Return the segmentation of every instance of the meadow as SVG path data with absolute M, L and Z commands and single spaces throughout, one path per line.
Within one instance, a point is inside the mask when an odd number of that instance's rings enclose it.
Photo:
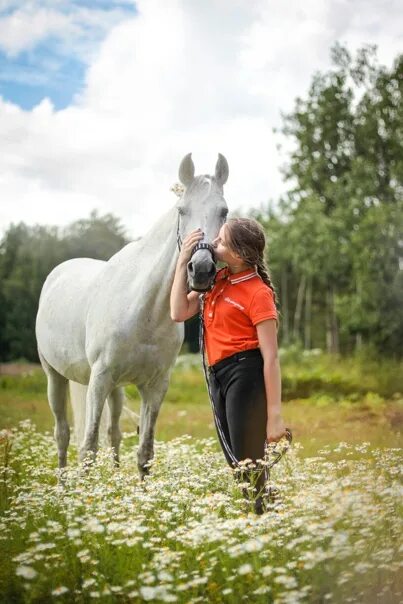
M 170 387 L 157 423 L 155 453 L 150 474 L 142 484 L 138 477 L 136 463 L 137 431 L 132 418 L 124 418 L 121 468 L 114 470 L 109 449 L 101 449 L 95 465 L 87 473 L 78 465 L 75 444 L 69 450 L 69 468 L 64 486 L 58 485 L 56 448 L 52 437 L 53 421 L 46 399 L 46 382 L 39 367 L 25 365 L 1 366 L 0 379 L 0 596 L 2 602 L 118 602 L 239 603 L 354 602 L 392 604 L 402 601 L 401 488 L 400 476 L 403 408 L 403 363 L 364 357 L 342 358 L 313 351 L 306 355 L 297 349 L 280 350 L 283 390 L 283 417 L 295 436 L 290 450 L 271 472 L 271 485 L 277 487 L 281 496 L 263 516 L 256 516 L 242 496 L 241 490 L 219 448 L 198 355 L 181 355 L 173 372 Z M 135 387 L 127 389 L 128 405 L 137 414 L 140 402 Z

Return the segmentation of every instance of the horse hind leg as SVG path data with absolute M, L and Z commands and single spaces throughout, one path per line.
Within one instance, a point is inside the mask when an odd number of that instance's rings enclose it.
M 167 375 L 162 381 L 156 384 L 139 387 L 139 389 L 142 399 L 140 415 L 140 432 L 139 445 L 137 453 L 137 459 L 138 469 L 142 481 L 150 471 L 148 463 L 154 456 L 154 442 L 155 426 L 161 405 L 168 388 L 169 380 Z
M 115 388 L 107 398 L 110 411 L 110 424 L 108 431 L 111 446 L 113 449 L 113 453 L 115 465 L 119 467 L 119 451 L 122 435 L 119 424 L 119 421 L 124 402 L 124 393 L 122 388 Z
M 67 418 L 67 396 L 68 380 L 57 372 L 41 357 L 41 362 L 47 376 L 47 394 L 50 407 L 55 419 L 55 425 L 54 434 L 57 445 L 58 453 L 58 460 L 59 468 L 62 469 L 67 466 L 67 451 L 70 439 L 70 430 Z

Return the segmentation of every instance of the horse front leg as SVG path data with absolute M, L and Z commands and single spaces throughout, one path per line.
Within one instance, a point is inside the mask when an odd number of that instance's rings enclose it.
M 165 376 L 159 382 L 144 386 L 138 388 L 140 392 L 142 399 L 140 415 L 140 428 L 139 445 L 137 453 L 137 462 L 140 477 L 142 481 L 150 471 L 148 463 L 154 456 L 154 442 L 155 426 L 161 405 L 168 388 L 169 381 L 169 377 Z
M 80 461 L 84 461 L 88 454 L 91 453 L 91 461 L 95 458 L 98 447 L 99 429 L 102 413 L 106 399 L 109 395 L 113 388 L 113 382 L 109 370 L 102 368 L 102 369 L 94 365 L 92 369 L 87 393 L 86 404 L 86 423 L 84 439 L 80 451 Z

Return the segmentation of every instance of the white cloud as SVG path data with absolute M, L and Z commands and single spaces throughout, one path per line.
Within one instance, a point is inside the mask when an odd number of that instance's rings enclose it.
M 12 58 L 24 51 L 31 50 L 40 43 L 51 38 L 57 41 L 57 52 L 79 56 L 82 61 L 90 61 L 93 55 L 94 43 L 102 37 L 116 24 L 129 14 L 128 10 L 113 6 L 113 1 L 109 8 L 88 8 L 75 3 L 71 0 L 33 0 L 24 3 L 4 2 L 0 6 L 0 49 Z M 127 3 L 129 9 L 131 4 Z
M 0 20 L 0 47 L 11 56 L 18 54 L 22 50 L 29 49 L 36 45 L 42 39 L 48 36 L 57 34 L 61 35 L 66 29 L 70 29 L 69 19 L 64 15 L 54 11 L 40 10 L 36 12 L 28 11 L 16 11 L 10 15 Z
M 113 27 L 89 66 L 84 89 L 73 105 L 57 112 L 47 99 L 31 111 L 24 111 L 4 101 L 0 104 L 0 148 L 4 159 L 0 174 L 0 222 L 4 227 L 12 220 L 61 224 L 86 215 L 94 206 L 121 216 L 133 236 L 143 233 L 175 199 L 169 188 L 176 179 L 179 162 L 187 152 L 192 151 L 197 173 L 213 172 L 218 151 L 227 156 L 231 176 L 224 192 L 231 208 L 257 206 L 285 190 L 278 170 L 282 160 L 271 127 L 280 125 L 280 111 L 292 110 L 295 96 L 306 93 L 313 71 L 329 67 L 329 48 L 337 38 L 348 42 L 352 51 L 367 41 L 384 44 L 378 55 L 389 64 L 399 50 L 400 34 L 397 28 L 398 2 L 389 2 L 387 11 L 380 15 L 377 2 L 356 2 L 308 0 L 303 6 L 295 0 L 284 3 L 265 0 L 206 0 L 202 2 L 186 0 L 143 0 L 137 4 L 139 15 L 125 20 Z M 378 13 L 377 21 L 370 17 L 371 7 Z M 361 20 L 364 6 L 366 17 Z

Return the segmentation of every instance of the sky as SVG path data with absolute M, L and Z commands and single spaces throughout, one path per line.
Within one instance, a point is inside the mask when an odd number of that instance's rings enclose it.
M 178 168 L 182 157 L 191 151 L 197 174 L 213 174 L 219 151 L 228 159 L 230 175 L 224 193 L 230 210 L 246 211 L 276 201 L 289 185 L 282 180 L 281 167 L 286 163 L 290 142 L 272 130 L 281 128 L 283 113 L 292 112 L 296 96 L 305 96 L 314 73 L 330 68 L 330 49 L 338 40 L 353 52 L 364 44 L 377 44 L 379 61 L 389 67 L 403 47 L 399 0 L 283 0 L 71 0 L 0 0 L 0 235 L 13 223 L 63 225 L 88 216 L 93 209 L 120 217 L 130 238 L 144 234 L 177 199 L 170 189 L 178 179 Z

